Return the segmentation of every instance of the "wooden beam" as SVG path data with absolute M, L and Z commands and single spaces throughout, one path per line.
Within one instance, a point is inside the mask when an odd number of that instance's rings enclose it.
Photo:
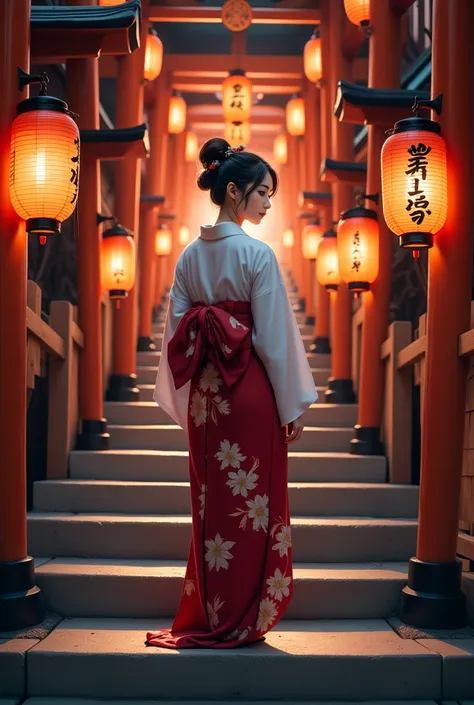
M 251 79 L 261 79 L 278 76 L 285 78 L 300 78 L 303 74 L 303 56 L 265 55 L 243 55 L 239 68 L 245 70 Z M 170 54 L 166 56 L 168 68 L 176 75 L 181 75 L 181 72 L 200 74 L 205 71 L 224 76 L 230 71 L 236 68 L 235 59 L 232 55 L 200 54 Z
M 202 7 L 181 5 L 181 6 L 164 7 L 152 6 L 149 11 L 149 21 L 154 22 L 181 23 L 209 23 L 218 24 L 222 23 L 222 7 Z M 280 24 L 309 25 L 313 26 L 320 23 L 320 9 L 297 9 L 276 7 L 274 8 L 252 8 L 252 24 L 262 24 L 271 25 Z
M 201 75 L 199 78 L 195 77 L 174 77 L 172 84 L 173 89 L 185 93 L 216 93 L 222 91 L 222 79 L 208 78 L 203 78 Z M 254 93 L 262 93 L 274 95 L 286 95 L 290 96 L 301 89 L 301 83 L 293 79 L 289 81 L 285 79 L 275 78 L 267 79 L 261 83 L 253 83 L 252 89 Z

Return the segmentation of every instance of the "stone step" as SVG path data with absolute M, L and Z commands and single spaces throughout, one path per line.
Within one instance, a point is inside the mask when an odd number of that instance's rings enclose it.
M 152 366 L 145 366 L 137 367 L 137 382 L 139 385 L 146 384 L 155 384 L 158 369 L 158 365 L 154 365 Z M 316 386 L 326 386 L 330 373 L 330 369 L 319 368 L 312 368 L 313 379 Z
M 132 481 L 80 480 L 68 479 L 39 481 L 34 484 L 34 510 L 41 512 L 73 512 L 152 514 L 191 514 L 189 482 L 154 482 Z M 357 483 L 288 483 L 291 514 L 297 516 L 357 516 L 408 518 L 418 516 L 418 487 L 398 485 Z
M 140 401 L 146 402 L 149 401 L 153 401 L 153 395 L 155 384 L 154 383 L 150 384 L 139 384 L 138 387 L 140 391 Z M 320 404 L 325 402 L 325 392 L 327 388 L 326 386 L 318 386 L 317 391 L 319 396 L 316 403 Z
M 189 459 L 187 451 L 177 451 L 111 450 L 109 451 L 72 451 L 70 455 L 69 468 L 71 478 L 80 479 L 135 481 L 172 482 L 189 481 Z M 289 480 L 295 482 L 320 482 L 385 483 L 387 474 L 386 458 L 379 456 L 359 456 L 346 453 L 306 453 L 289 451 Z
M 162 337 L 155 337 L 155 343 L 157 346 L 157 351 L 137 352 L 137 368 L 152 366 L 153 367 L 158 367 L 161 356 Z M 329 370 L 331 365 L 331 356 L 329 355 L 318 353 L 308 353 L 308 358 L 312 368 L 320 368 Z M 302 336 L 307 350 L 314 340 L 313 336 Z
M 132 425 L 174 424 L 173 420 L 154 402 L 108 402 L 104 403 L 104 411 L 108 424 L 119 425 L 125 424 Z M 326 427 L 334 426 L 339 427 L 354 426 L 357 421 L 357 405 L 346 405 L 324 404 L 312 404 L 305 414 L 304 419 L 306 425 Z
M 43 592 L 49 610 L 70 617 L 173 617 L 177 609 L 186 566 L 185 561 L 171 561 L 83 559 L 66 557 L 49 560 L 36 569 L 36 582 Z M 297 563 L 293 566 L 294 596 L 284 619 L 339 619 L 384 618 L 396 612 L 400 598 L 400 593 L 407 580 L 407 563 L 321 564 Z
M 65 513 L 31 512 L 28 516 L 28 549 L 31 556 L 56 556 L 126 558 L 141 558 L 167 560 L 187 560 L 191 533 L 191 516 L 177 516 L 117 514 L 71 514 Z M 416 544 L 417 522 L 413 519 L 364 518 L 348 517 L 337 518 L 317 517 L 293 517 L 292 521 L 293 561 L 338 563 L 345 562 L 406 561 L 415 554 Z
M 322 700 L 438 700 L 452 698 L 452 691 L 441 685 L 446 682 L 442 675 L 443 660 L 436 651 L 436 643 L 425 640 L 421 643 L 408 639 L 401 639 L 384 620 L 282 621 L 266 635 L 266 640 L 247 648 L 214 650 L 189 649 L 183 652 L 147 647 L 144 643 L 146 632 L 170 626 L 170 619 L 84 618 L 65 620 L 43 640 L 27 653 L 27 691 L 30 696 L 102 698 L 211 700 L 220 702 L 237 697 L 238 701 L 263 699 Z M 464 674 L 472 665 L 472 655 L 465 658 L 460 669 Z
M 117 425 L 109 424 L 108 429 L 110 436 L 110 448 L 114 450 L 125 449 L 160 450 L 187 450 L 187 433 L 178 426 L 169 424 L 163 425 Z M 333 427 L 313 427 L 309 426 L 304 429 L 300 440 L 294 444 L 296 449 L 302 452 L 347 452 L 350 448 L 350 442 L 354 435 L 353 428 Z

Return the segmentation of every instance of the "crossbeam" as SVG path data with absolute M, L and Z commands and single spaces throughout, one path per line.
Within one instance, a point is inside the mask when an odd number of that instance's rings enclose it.
M 155 6 L 150 6 L 148 18 L 152 22 L 181 23 L 210 23 L 217 24 L 222 22 L 222 7 L 202 7 L 181 5 L 183 6 L 167 6 L 163 7 Z M 282 24 L 305 25 L 317 25 L 320 21 L 320 9 L 297 9 L 276 7 L 274 8 L 252 8 L 252 24 L 278 25 Z

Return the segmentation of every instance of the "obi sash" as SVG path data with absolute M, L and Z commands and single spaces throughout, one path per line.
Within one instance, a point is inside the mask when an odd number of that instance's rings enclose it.
M 247 368 L 251 355 L 251 335 L 253 322 L 250 302 L 223 301 L 209 306 L 201 302 L 194 303 L 181 319 L 173 336 L 168 344 L 168 363 L 174 379 L 175 387 L 178 390 L 194 377 L 207 359 L 212 361 L 218 369 L 226 386 L 230 388 L 238 381 Z

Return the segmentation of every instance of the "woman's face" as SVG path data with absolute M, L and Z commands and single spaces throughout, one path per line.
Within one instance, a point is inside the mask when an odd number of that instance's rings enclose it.
M 244 194 L 238 191 L 236 200 L 237 206 L 237 214 L 240 221 L 246 220 L 256 225 L 260 224 L 266 213 L 271 207 L 271 203 L 269 195 L 273 186 L 272 180 L 270 175 L 267 171 L 263 180 L 251 193 L 247 200 L 244 198 Z M 250 184 L 246 190 L 251 186 Z

